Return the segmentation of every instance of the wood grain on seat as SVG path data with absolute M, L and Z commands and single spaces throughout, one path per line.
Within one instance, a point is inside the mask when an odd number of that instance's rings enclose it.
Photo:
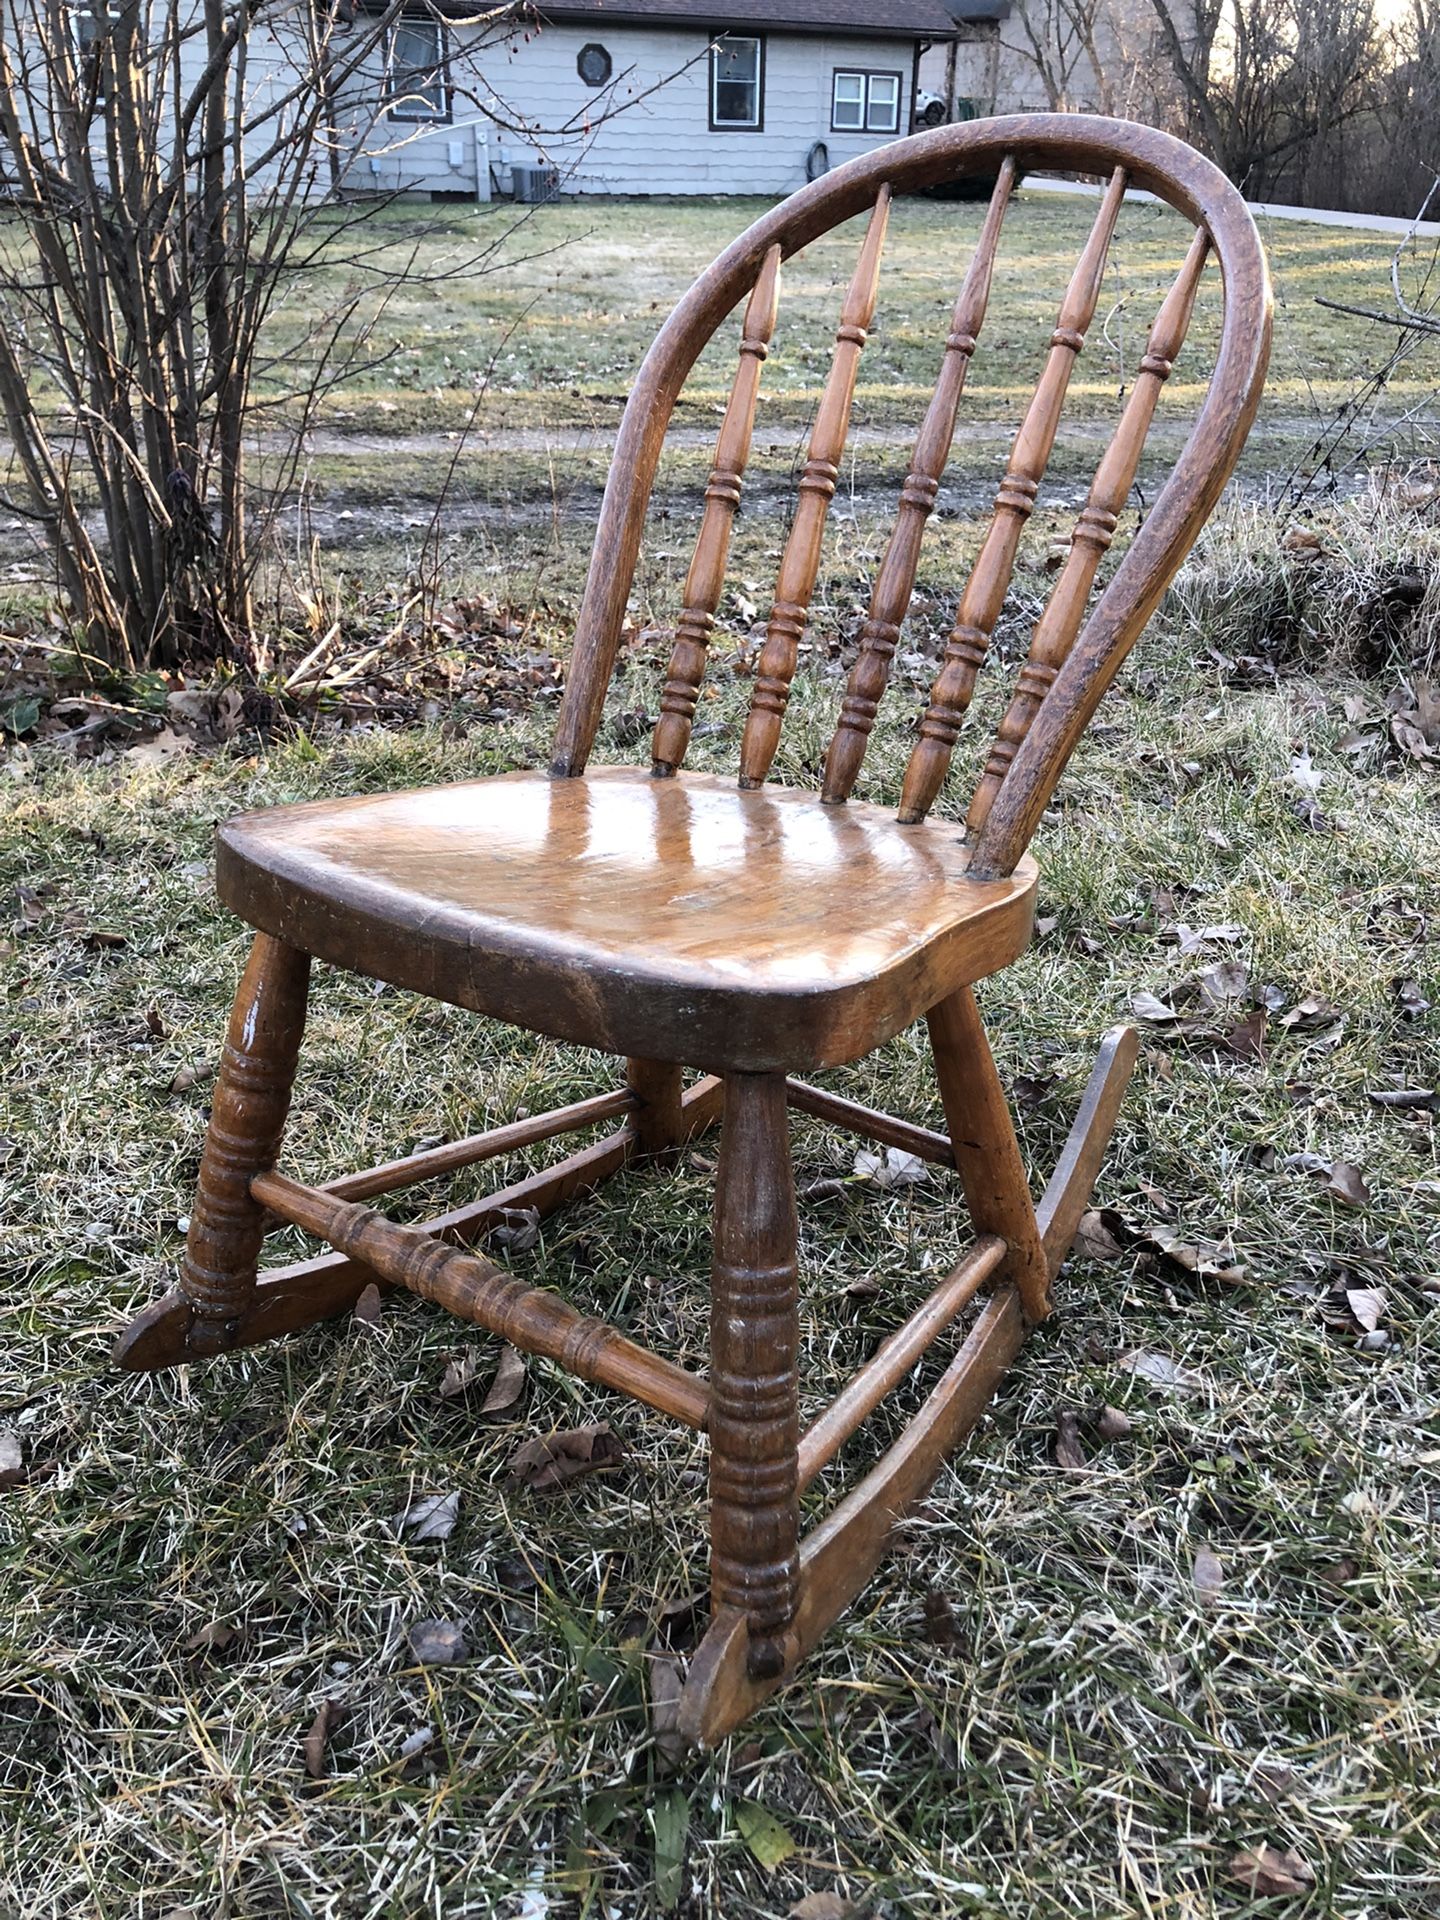
M 898 832 L 891 814 L 864 804 L 835 810 L 813 796 L 775 788 L 749 793 L 711 776 L 687 774 L 659 782 L 638 770 L 606 768 L 566 782 L 530 772 L 433 789 L 322 802 L 237 817 L 219 830 L 220 897 L 248 922 L 317 957 L 528 1027 L 620 1052 L 739 1070 L 800 1069 L 859 1057 L 954 990 L 1006 966 L 1026 947 L 1033 913 L 1036 869 L 1027 859 L 1009 879 L 980 886 L 966 881 L 968 853 L 953 822 Z

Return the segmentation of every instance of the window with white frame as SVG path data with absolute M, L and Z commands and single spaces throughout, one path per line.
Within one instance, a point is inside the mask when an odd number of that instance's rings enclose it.
M 764 42 L 762 38 L 726 34 L 717 38 L 710 50 L 710 125 L 713 130 L 763 130 L 763 96 Z
M 107 6 L 88 5 L 72 7 L 68 16 L 79 77 L 83 87 L 93 87 L 95 105 L 103 107 L 106 103 L 102 42 L 110 23 Z
M 870 133 L 899 133 L 900 127 L 901 77 L 899 73 L 856 70 L 837 70 L 833 73 L 831 130 Z
M 446 76 L 446 50 L 444 25 L 438 18 L 418 17 L 400 19 L 389 31 L 386 50 L 386 105 L 391 119 L 421 122 L 445 122 L 451 119 L 450 99 Z

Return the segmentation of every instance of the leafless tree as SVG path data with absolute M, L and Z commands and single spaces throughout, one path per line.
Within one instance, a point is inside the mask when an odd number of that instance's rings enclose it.
M 258 495 L 247 465 L 261 427 L 270 429 L 271 504 L 288 490 L 318 406 L 362 356 L 374 368 L 373 328 L 398 283 L 381 235 L 367 230 L 374 176 L 358 156 L 390 153 L 415 131 L 430 90 L 443 85 L 464 108 L 543 147 L 546 130 L 525 124 L 486 83 L 476 56 L 506 46 L 535 16 L 513 0 L 444 18 L 452 39 L 464 28 L 465 72 L 415 69 L 413 25 L 426 1 L 420 0 L 165 0 L 7 0 L 0 37 L 0 202 L 14 216 L 0 225 L 0 403 L 11 448 L 6 506 L 30 521 L 53 555 L 61 588 L 90 653 L 119 666 L 250 657 Z M 578 122 L 547 131 L 569 139 L 645 93 L 620 74 Z M 507 220 L 463 262 L 469 275 L 495 269 L 514 226 Z M 419 114 L 393 113 L 407 99 Z M 318 287 L 345 287 L 324 301 Z
M 1376 78 L 1384 69 L 1384 51 L 1372 0 L 1150 0 L 1158 28 L 1159 46 L 1178 84 L 1190 133 L 1251 198 L 1269 197 L 1309 146 L 1374 108 Z

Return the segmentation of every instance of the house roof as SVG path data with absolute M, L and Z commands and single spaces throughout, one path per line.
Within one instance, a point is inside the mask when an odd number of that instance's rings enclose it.
M 713 29 L 732 25 L 780 31 L 839 32 L 865 37 L 941 40 L 955 37 L 966 24 L 1000 20 L 1009 14 L 1011 0 L 534 0 L 540 16 L 556 21 L 691 26 Z

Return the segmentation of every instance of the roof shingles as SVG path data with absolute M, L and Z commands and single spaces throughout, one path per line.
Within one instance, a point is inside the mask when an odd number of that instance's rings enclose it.
M 618 24 L 687 25 L 716 30 L 729 25 L 809 32 L 841 32 L 852 35 L 934 40 L 953 37 L 963 24 L 1000 19 L 1010 11 L 1009 0 L 536 0 L 537 12 L 551 20 L 613 21 Z

